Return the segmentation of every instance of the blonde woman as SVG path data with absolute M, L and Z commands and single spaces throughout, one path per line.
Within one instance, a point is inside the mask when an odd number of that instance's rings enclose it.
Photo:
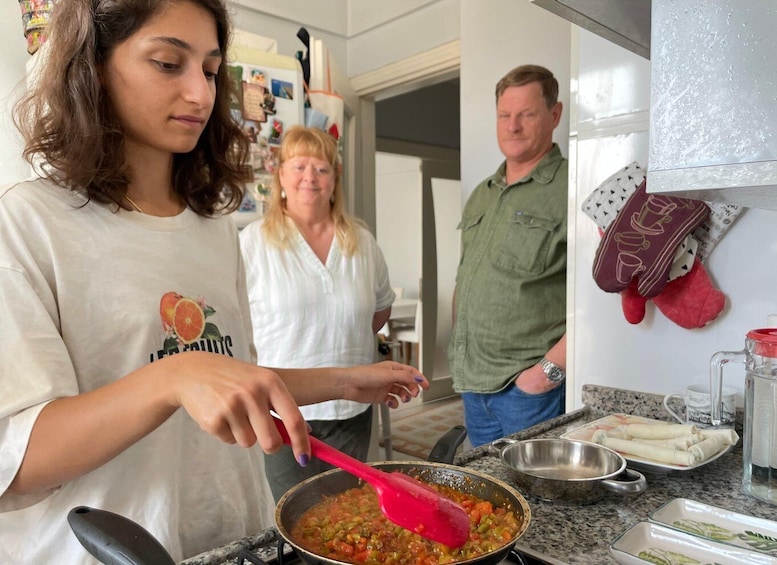
M 376 349 L 374 335 L 388 319 L 394 294 L 390 286 L 386 263 L 374 237 L 360 222 L 345 212 L 336 140 L 322 130 L 298 126 L 288 130 L 283 139 L 267 215 L 243 229 L 240 238 L 246 271 L 254 338 L 259 364 L 274 367 L 316 367 L 332 365 L 349 366 L 372 362 Z M 365 460 L 368 452 L 372 415 L 371 405 L 344 400 L 333 400 L 301 408 L 315 436 L 358 459 Z M 292 486 L 331 467 L 314 459 L 303 469 L 297 464 L 290 450 L 284 449 L 265 458 L 266 473 L 276 501 Z

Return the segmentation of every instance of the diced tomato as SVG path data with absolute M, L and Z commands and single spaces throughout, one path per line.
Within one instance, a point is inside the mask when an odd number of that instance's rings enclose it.
M 483 500 L 476 503 L 475 508 L 479 510 L 481 514 L 488 515 L 493 514 L 493 507 L 491 502 Z

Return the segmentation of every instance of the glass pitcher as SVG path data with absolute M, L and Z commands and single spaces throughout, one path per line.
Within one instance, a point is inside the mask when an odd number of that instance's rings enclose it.
M 777 504 L 777 328 L 755 329 L 747 333 L 744 351 L 723 351 L 713 354 L 710 364 L 711 418 L 713 427 L 721 424 L 722 373 L 723 365 L 732 362 L 744 362 L 746 371 L 745 388 L 745 412 L 743 446 L 743 458 L 744 464 L 742 488 L 746 494 L 773 504 Z

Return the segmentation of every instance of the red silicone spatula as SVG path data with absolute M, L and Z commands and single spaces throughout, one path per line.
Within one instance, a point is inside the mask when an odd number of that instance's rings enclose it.
M 462 507 L 415 479 L 400 472 L 387 473 L 351 457 L 346 454 L 311 436 L 310 440 L 312 455 L 346 471 L 364 480 L 375 488 L 383 514 L 391 521 L 426 538 L 455 548 L 463 545 L 469 537 L 470 523 L 468 515 Z M 276 418 L 276 424 L 286 444 L 290 444 L 290 439 L 283 423 Z

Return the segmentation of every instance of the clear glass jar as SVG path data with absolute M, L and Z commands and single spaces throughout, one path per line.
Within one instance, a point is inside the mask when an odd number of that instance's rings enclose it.
M 745 493 L 768 503 L 777 504 L 777 328 L 756 329 L 747 333 L 744 351 L 720 351 L 712 356 L 710 377 L 712 414 L 712 425 L 719 425 L 721 418 L 722 369 L 724 364 L 731 362 L 744 362 L 746 371 L 745 382 L 745 413 L 743 447 L 743 473 L 742 488 Z

